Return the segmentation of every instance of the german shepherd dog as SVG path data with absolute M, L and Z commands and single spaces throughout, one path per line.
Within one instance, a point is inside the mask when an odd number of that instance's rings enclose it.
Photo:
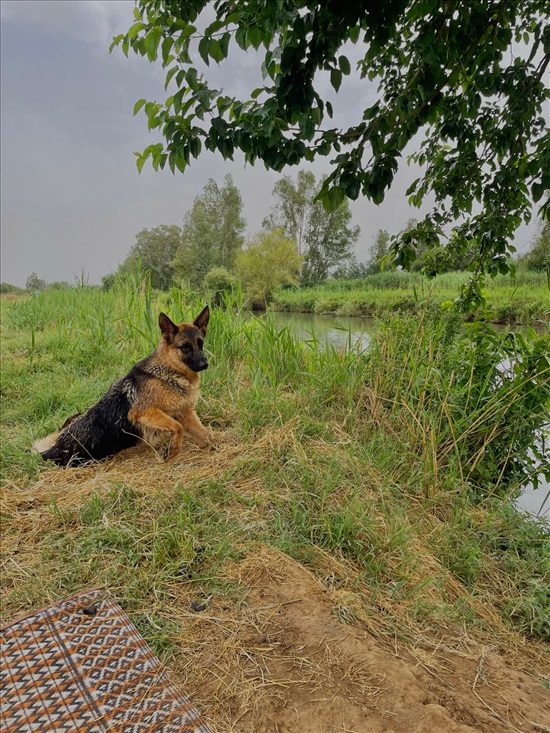
M 195 412 L 200 393 L 200 372 L 209 366 L 202 349 L 210 314 L 207 305 L 193 322 L 176 325 L 163 313 L 159 314 L 160 340 L 155 351 L 132 368 L 128 374 L 112 384 L 107 393 L 85 413 L 69 418 L 58 432 L 36 442 L 33 447 L 44 459 L 51 460 L 60 466 L 79 465 L 111 456 L 141 441 L 154 444 L 167 432 L 171 440 L 165 454 L 165 460 L 172 460 L 180 451 L 184 431 L 200 446 L 208 444 L 208 434 Z

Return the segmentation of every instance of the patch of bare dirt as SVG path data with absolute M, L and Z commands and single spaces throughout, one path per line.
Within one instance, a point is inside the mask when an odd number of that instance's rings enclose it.
M 457 642 L 456 638 L 422 639 L 413 648 L 396 643 L 392 649 L 356 624 L 340 593 L 326 588 L 306 569 L 281 553 L 262 551 L 235 567 L 235 578 L 249 590 L 240 610 L 213 603 L 203 614 L 194 615 L 181 638 L 181 652 L 172 665 L 172 672 L 210 719 L 216 731 L 238 731 L 242 733 L 430 733 L 470 733 L 477 730 L 486 733 L 545 733 L 550 730 L 550 692 L 536 679 L 515 670 L 498 655 L 472 641 Z

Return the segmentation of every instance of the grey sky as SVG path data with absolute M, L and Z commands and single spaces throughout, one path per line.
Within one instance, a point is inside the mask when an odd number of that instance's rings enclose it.
M 168 171 L 155 173 L 148 164 L 138 176 L 133 153 L 160 139 L 157 131 L 149 134 L 143 113 L 134 118 L 131 111 L 139 98 L 165 100 L 163 68 L 132 55 L 127 60 L 118 48 L 110 56 L 107 50 L 113 35 L 126 31 L 132 22 L 133 1 L 119 0 L 4 0 L 1 4 L 1 280 L 22 286 L 32 270 L 48 281 L 72 280 L 83 273 L 95 284 L 125 258 L 139 230 L 165 224 L 179 224 L 210 177 L 220 182 L 229 172 L 242 193 L 248 233 L 256 232 L 271 206 L 271 191 L 280 174 L 266 171 L 262 165 L 244 167 L 242 156 L 231 163 L 207 152 L 184 173 L 174 176 Z M 417 174 L 404 163 L 385 202 L 378 207 L 364 199 L 352 203 L 354 222 L 362 227 L 357 252 L 359 260 L 366 259 L 376 231 L 381 227 L 397 233 L 417 210 L 409 208 L 403 193 Z M 241 53 L 231 63 L 212 68 L 218 82 L 230 92 L 243 92 L 257 86 L 258 70 L 254 55 Z M 340 124 L 355 122 L 375 91 L 369 81 L 350 78 L 334 101 Z M 527 246 L 534 224 L 520 229 L 516 242 L 519 250 Z M 310 167 L 318 176 L 330 170 L 328 158 Z M 284 172 L 296 175 L 296 168 Z

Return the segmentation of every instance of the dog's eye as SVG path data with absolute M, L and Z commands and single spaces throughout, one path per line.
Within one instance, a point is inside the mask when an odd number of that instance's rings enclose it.
M 203 340 L 199 339 L 197 342 L 199 349 L 202 349 L 204 344 Z
M 178 347 L 183 351 L 187 351 L 191 350 L 192 346 L 189 342 L 187 342 Z

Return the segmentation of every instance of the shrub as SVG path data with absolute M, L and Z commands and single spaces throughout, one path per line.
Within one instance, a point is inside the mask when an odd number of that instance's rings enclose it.
M 203 287 L 211 296 L 213 302 L 218 306 L 222 302 L 223 294 L 231 291 L 236 286 L 236 280 L 225 267 L 214 267 L 205 276 L 203 282 Z

